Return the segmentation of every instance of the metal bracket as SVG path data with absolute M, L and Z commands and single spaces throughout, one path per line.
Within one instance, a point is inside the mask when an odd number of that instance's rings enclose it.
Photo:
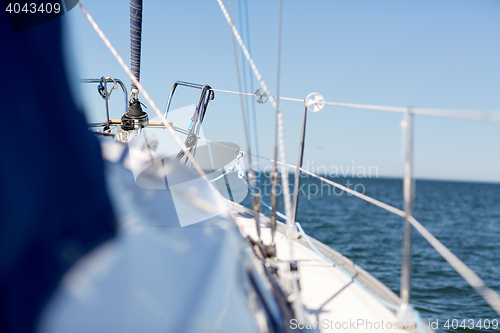
M 318 93 L 310 93 L 306 98 L 304 102 L 305 105 L 308 110 L 313 112 L 317 112 L 321 110 L 324 106 L 324 99 L 322 95 Z
M 259 88 L 259 89 L 255 91 L 254 96 L 256 102 L 262 104 L 267 102 L 268 98 L 267 94 L 265 94 L 263 90 Z

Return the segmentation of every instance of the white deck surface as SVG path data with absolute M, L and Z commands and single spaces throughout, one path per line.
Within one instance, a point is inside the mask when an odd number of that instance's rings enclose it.
M 363 287 L 352 281 L 352 278 L 345 273 L 328 263 L 312 250 L 296 241 L 291 242 L 282 234 L 276 231 L 276 238 L 277 256 L 279 260 L 290 261 L 290 243 L 293 249 L 293 259 L 298 261 L 301 291 L 301 299 L 304 306 L 310 313 L 309 323 L 316 323 L 316 327 L 322 332 L 400 332 L 419 331 L 415 330 L 398 329 L 398 322 L 395 314 L 380 302 L 369 292 Z M 251 236 L 253 239 L 257 239 L 257 234 L 254 219 L 237 216 L 236 220 L 243 234 Z M 261 224 L 262 241 L 266 244 L 270 244 L 271 240 L 270 227 Z M 283 270 L 286 270 L 287 263 L 283 262 Z

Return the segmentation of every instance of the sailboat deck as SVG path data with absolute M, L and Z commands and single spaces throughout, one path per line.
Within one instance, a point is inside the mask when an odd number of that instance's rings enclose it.
M 406 323 L 398 323 L 395 312 L 385 306 L 373 290 L 369 290 L 337 265 L 333 266 L 324 259 L 301 239 L 288 240 L 283 232 L 286 226 L 280 222 L 275 237 L 277 256 L 277 264 L 282 272 L 286 272 L 288 263 L 291 259 L 291 249 L 293 253 L 293 260 L 298 261 L 298 270 L 300 278 L 301 300 L 310 315 L 307 319 L 310 326 L 314 326 L 321 332 L 331 332 L 335 331 L 350 332 L 399 332 L 420 331 L 416 328 L 409 330 L 400 328 Z M 250 216 L 251 212 L 241 207 L 232 207 L 240 210 L 234 219 L 243 235 L 258 239 L 254 219 Z M 271 244 L 271 230 L 269 226 L 269 219 L 261 214 L 261 238 L 264 244 Z M 383 285 L 385 289 L 381 291 L 387 294 L 395 301 L 399 301 L 398 297 Z M 362 269 L 356 266 L 360 275 L 367 275 Z M 299 323 L 293 322 L 290 327 L 298 329 Z M 427 327 L 422 327 L 422 331 L 428 331 Z

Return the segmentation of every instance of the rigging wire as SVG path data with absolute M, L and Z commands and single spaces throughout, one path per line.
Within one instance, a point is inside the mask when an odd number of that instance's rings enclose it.
M 280 92 L 280 79 L 281 57 L 281 42 L 282 20 L 282 0 L 280 0 L 279 5 L 279 12 L 278 35 L 278 44 L 277 67 L 277 74 L 276 97 L 276 110 L 275 145 L 275 160 L 277 160 L 278 140 L 278 131 L 279 133 L 278 127 L 279 119 L 278 121 L 280 110 L 279 100 Z M 276 172 L 276 163 L 273 171 Z
M 258 134 L 257 127 L 257 120 L 256 115 L 255 100 L 252 98 L 250 101 L 251 107 L 252 105 L 251 112 L 248 103 L 248 98 L 249 97 L 245 98 L 245 103 L 249 128 L 249 135 L 253 130 L 254 142 L 254 148 L 257 156 L 259 153 Z M 240 29 L 242 33 L 246 32 L 246 44 L 251 55 L 250 40 L 249 17 L 248 12 L 248 5 L 246 0 L 244 0 L 244 7 L 245 19 L 242 18 L 243 7 L 240 0 L 239 1 L 239 5 Z M 248 63 L 244 59 L 244 54 L 242 50 L 241 53 L 242 65 L 243 73 L 244 91 L 247 91 L 247 79 L 246 74 L 247 68 L 249 74 L 248 79 L 250 86 L 250 91 L 254 91 L 253 82 L 253 77 L 251 74 L 251 69 Z M 259 189 L 261 189 L 261 178 L 260 161 L 258 157 L 256 157 L 256 162 L 257 171 L 256 182 Z M 244 30 L 243 23 L 245 23 L 245 28 Z M 252 144 L 251 139 L 249 144 Z
M 491 111 L 479 110 L 444 109 L 431 108 L 412 108 L 412 114 L 439 117 L 471 120 L 489 122 L 500 122 L 500 111 L 495 110 Z M 408 107 L 402 107 L 386 106 L 362 104 L 331 102 L 325 101 L 324 104 L 327 105 L 368 110 L 393 112 L 398 113 L 407 113 Z M 212 88 L 212 90 L 232 94 L 241 94 L 250 96 L 254 96 L 256 94 L 218 89 Z M 283 97 L 273 96 L 273 99 L 299 102 L 304 103 L 305 99 Z
M 283 2 L 284 1 L 280 0 L 279 5 L 279 24 L 278 22 L 279 27 L 278 32 L 278 46 L 277 67 L 277 79 L 276 98 L 277 112 L 279 112 L 279 106 L 280 86 L 280 82 L 281 60 L 281 52 L 282 30 L 282 8 Z
M 277 101 L 270 96 L 269 91 L 262 77 L 258 71 L 239 34 L 232 21 L 230 14 L 228 14 L 221 0 L 217 0 L 222 11 L 226 19 L 232 30 L 233 44 L 235 46 L 234 38 L 236 38 L 261 86 L 264 91 L 264 95 L 268 97 L 276 112 L 276 131 L 275 156 L 279 155 L 281 162 L 286 163 L 283 116 L 279 109 Z M 287 230 L 286 235 L 290 242 L 290 253 L 293 259 L 293 251 L 292 240 L 297 234 L 297 230 L 294 224 L 290 221 L 291 213 L 291 206 L 290 191 L 288 183 L 288 174 L 286 168 L 282 168 L 282 178 L 283 194 L 285 205 L 285 211 L 287 218 Z M 293 273 L 292 263 L 290 269 L 292 279 L 291 284 L 293 292 L 295 296 L 292 306 L 294 309 L 294 313 L 299 321 L 301 321 L 303 307 L 300 300 L 300 296 L 297 279 L 292 277 L 297 273 Z M 257 217 L 259 213 L 258 211 L 255 216 L 259 238 L 260 241 L 260 225 Z M 280 0 L 280 22 L 281 24 L 282 5 L 282 0 Z M 251 196 L 254 198 L 261 198 L 256 196 Z M 254 212 L 256 206 L 254 200 Z M 230 11 L 230 0 L 228 1 Z M 242 104 L 243 108 L 243 101 L 241 96 Z M 237 55 L 236 50 L 234 55 Z M 241 85 L 239 89 L 241 92 Z M 250 156 L 250 151 L 248 155 Z M 280 38 L 281 40 L 281 31 Z M 248 138 L 247 143 L 248 146 Z
M 259 146 L 257 124 L 257 118 L 255 104 L 256 104 L 255 99 L 252 98 L 251 101 L 252 108 L 253 128 L 254 133 L 255 149 L 256 155 L 260 155 L 259 150 Z M 246 35 L 247 43 L 248 50 L 250 55 L 252 54 L 251 50 L 250 35 L 250 30 L 248 9 L 248 5 L 247 0 L 244 0 L 245 8 Z M 259 157 L 256 157 L 258 175 L 257 180 L 258 185 L 260 190 L 262 191 L 260 162 Z M 248 68 L 249 74 L 250 91 L 254 91 L 254 84 L 253 86 L 254 79 L 251 73 L 251 68 L 248 62 L 246 64 Z
M 276 108 L 275 149 L 275 160 L 278 160 L 278 149 L 282 150 L 283 160 L 284 162 L 284 152 L 283 125 L 282 115 L 279 104 L 280 88 L 281 54 L 282 30 L 282 22 L 283 0 L 279 0 L 279 21 L 278 44 L 277 69 Z M 292 289 L 295 298 L 291 303 L 298 321 L 303 321 L 301 309 L 303 308 L 298 283 L 298 278 L 294 278 L 292 263 L 290 263 L 290 269 Z M 291 218 L 291 203 L 288 201 L 288 211 L 286 211 L 287 221 L 289 227 L 287 230 L 286 235 L 289 240 L 290 259 L 294 261 L 294 248 L 292 240 L 293 238 L 297 237 L 297 229 L 293 227 L 295 222 Z M 276 229 L 277 196 L 276 187 L 277 180 L 273 182 L 273 197 L 274 201 L 271 202 L 272 206 L 271 226 L 272 232 L 272 241 L 274 246 L 274 233 Z M 277 177 L 277 163 L 275 163 L 273 169 L 274 177 Z M 286 178 L 288 183 L 288 172 L 282 172 L 282 179 Z M 285 198 L 285 208 L 287 205 L 287 199 L 290 200 L 289 196 Z M 291 223 L 288 222 L 290 219 Z
M 241 65 L 243 81 L 243 90 L 241 88 L 240 91 L 241 91 L 247 91 L 247 79 L 246 75 L 247 67 L 245 66 L 244 55 L 242 51 L 241 52 Z M 242 11 L 241 0 L 238 0 L 238 9 L 239 19 L 240 29 L 243 35 L 244 28 L 243 30 L 243 24 Z M 250 132 L 251 125 L 250 121 L 249 116 L 248 97 L 244 99 L 245 103 L 245 113 L 248 120 L 247 125 L 247 131 Z M 234 41 L 234 36 L 232 37 L 233 43 L 233 47 L 236 49 Z M 237 58 L 237 66 L 239 66 L 239 61 Z
M 253 173 L 250 146 L 246 116 L 245 107 L 242 93 L 240 95 L 240 99 L 244 129 L 245 138 L 248 154 L 247 153 L 249 167 L 248 168 L 248 178 L 252 186 L 255 186 L 255 178 Z M 260 198 L 252 193 L 252 205 L 254 210 L 255 216 L 255 221 L 258 237 L 260 242 L 261 238 L 261 234 L 259 217 L 260 209 Z M 233 34 L 231 34 L 233 46 L 238 83 L 238 88 L 241 92 L 241 80 L 239 68 L 239 63 L 238 59 L 237 50 L 235 38 Z M 231 0 L 228 0 L 228 4 L 230 25 L 234 27 L 232 21 Z
M 244 127 L 245 138 L 248 154 L 250 173 L 251 171 L 251 155 L 249 138 L 247 122 L 243 94 L 240 93 L 240 102 L 241 106 L 243 123 Z M 232 35 L 233 47 L 234 53 L 236 70 L 239 90 L 242 91 L 241 80 L 239 66 L 239 62 L 237 52 L 236 43 L 233 33 Z M 228 0 L 229 18 L 231 21 L 231 25 L 233 25 L 232 20 L 231 0 Z
M 264 95 L 268 97 L 276 111 L 276 100 L 270 95 L 269 90 L 248 51 L 237 30 L 234 26 L 224 5 L 221 0 L 217 0 L 218 3 L 235 37 L 243 51 L 247 60 L 250 64 L 251 68 L 264 91 Z M 281 111 L 278 115 L 278 123 L 279 137 L 278 141 L 279 147 L 279 156 L 282 163 L 286 165 L 286 158 L 284 140 L 284 126 Z M 291 204 L 289 184 L 287 176 L 281 178 L 282 180 L 286 216 L 291 216 Z M 282 170 L 286 173 L 286 169 Z
M 279 165 L 275 162 L 278 160 L 279 120 L 280 114 L 279 99 L 281 56 L 281 36 L 282 14 L 282 1 L 280 0 L 279 6 L 278 33 L 278 42 L 277 65 L 277 95 L 275 111 L 275 131 L 274 154 L 274 161 L 271 176 L 271 207 L 272 207 L 270 215 L 271 233 L 272 242 L 274 245 L 274 241 L 276 226 L 276 219 L 278 200 L 277 188 L 278 182 L 278 174 L 277 169 Z M 290 235 L 292 229 L 288 227 L 287 231 L 287 236 L 296 236 L 291 234 Z M 293 259 L 293 248 L 290 243 L 290 255 Z M 288 177 L 287 172 L 285 177 Z M 284 178 L 283 172 L 282 175 Z M 289 227 L 291 227 L 290 223 Z

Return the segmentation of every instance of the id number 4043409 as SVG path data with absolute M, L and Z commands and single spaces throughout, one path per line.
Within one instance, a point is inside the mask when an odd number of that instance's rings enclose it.
M 476 328 L 483 329 L 496 329 L 499 327 L 499 323 L 497 319 L 489 320 L 491 319 L 465 319 L 461 320 L 457 319 L 448 319 L 442 327 L 449 329 L 455 329 L 460 328 L 467 329 L 465 328 L 472 329 Z
M 5 10 L 11 14 L 14 13 L 16 14 L 21 13 L 45 13 L 49 14 L 53 13 L 57 14 L 61 11 L 61 7 L 60 3 L 52 3 L 48 2 L 39 4 L 34 3 L 26 3 L 22 4 L 18 3 L 8 3 L 8 4 Z

